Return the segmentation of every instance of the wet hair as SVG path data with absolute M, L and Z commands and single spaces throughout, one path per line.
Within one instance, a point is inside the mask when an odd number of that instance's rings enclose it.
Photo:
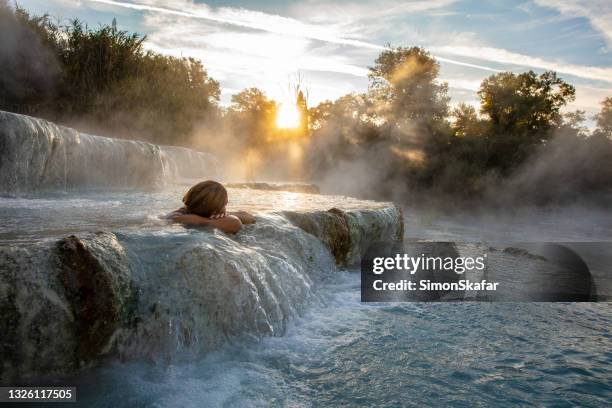
M 209 217 L 222 211 L 228 202 L 228 196 L 227 191 L 223 185 L 215 181 L 208 180 L 199 183 L 191 187 L 185 194 L 183 198 L 183 202 L 188 213 L 199 215 L 205 217 Z

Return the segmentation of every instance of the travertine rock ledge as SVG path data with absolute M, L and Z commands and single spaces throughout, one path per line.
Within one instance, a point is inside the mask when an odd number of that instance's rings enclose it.
M 376 209 L 273 213 L 261 215 L 256 223 L 232 237 L 218 231 L 184 230 L 95 232 L 68 236 L 62 239 L 4 245 L 0 249 L 0 382 L 7 384 L 57 376 L 96 364 L 103 358 L 134 358 L 165 359 L 173 355 L 212 350 L 229 337 L 279 335 L 283 333 L 289 320 L 315 299 L 316 288 L 326 274 L 333 273 L 337 265 L 342 266 L 356 263 L 370 242 L 402 239 L 402 212 L 393 205 Z
M 181 147 L 162 146 L 140 141 L 111 138 L 87 134 L 38 118 L 0 111 L 0 192 L 26 192 L 44 190 L 62 190 L 116 188 L 132 188 L 153 189 L 191 178 L 202 179 L 217 176 L 217 160 L 210 154 Z

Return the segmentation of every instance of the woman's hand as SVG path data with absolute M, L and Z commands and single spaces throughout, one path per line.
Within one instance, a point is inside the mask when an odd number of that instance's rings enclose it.
M 218 219 L 223 218 L 227 216 L 227 214 L 225 210 L 224 210 L 220 212 L 212 215 L 211 216 L 210 218 L 213 219 Z

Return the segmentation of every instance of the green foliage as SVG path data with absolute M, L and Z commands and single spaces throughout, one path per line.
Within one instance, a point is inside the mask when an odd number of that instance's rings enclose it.
M 232 104 L 229 109 L 226 115 L 226 121 L 230 128 L 230 132 L 234 135 L 240 135 L 244 147 L 256 148 L 260 148 L 264 146 L 275 130 L 274 126 L 277 109 L 277 105 L 275 101 L 271 100 L 260 90 L 256 88 L 248 88 L 232 96 L 231 100 Z
M 484 80 L 478 92 L 481 102 L 481 113 L 489 117 L 494 131 L 519 133 L 535 138 L 547 136 L 547 131 L 559 121 L 559 109 L 575 99 L 575 88 L 557 77 L 556 73 L 548 71 L 538 76 L 533 70 L 525 73 L 518 74 L 507 72 L 496 74 Z
M 612 140 L 612 97 L 607 97 L 601 104 L 602 108 L 599 114 L 597 114 L 594 118 L 597 124 L 596 134 L 601 136 Z
M 446 84 L 438 82 L 439 65 L 429 53 L 418 47 L 406 48 L 400 47 L 384 50 L 370 69 L 370 86 L 368 94 L 344 96 L 333 102 L 327 101 L 310 110 L 313 143 L 309 154 L 313 178 L 323 178 L 342 162 L 359 169 L 355 164 L 362 161 L 363 167 L 375 172 L 379 183 L 367 186 L 380 192 L 406 189 L 413 192 L 422 189 L 460 196 L 480 194 L 491 188 L 491 182 L 502 183 L 520 173 L 528 179 L 530 173 L 524 168 L 537 168 L 540 186 L 538 191 L 543 191 L 561 180 L 574 180 L 571 188 L 558 187 L 557 191 L 567 195 L 569 191 L 592 191 L 612 185 L 612 176 L 602 165 L 604 158 L 612 157 L 612 142 L 590 136 L 584 125 L 584 112 L 561 113 L 561 109 L 575 97 L 575 89 L 552 72 L 500 73 L 483 80 L 479 92 L 481 109 L 479 113 L 472 105 L 460 104 L 450 111 Z M 604 101 L 602 111 L 596 118 L 598 125 L 597 135 L 609 135 L 612 128 L 612 97 Z M 542 193 L 540 197 L 560 200 L 560 195 Z M 589 157 L 596 158 L 586 170 L 584 163 Z M 576 174 L 580 168 L 585 168 L 583 176 Z
M 22 8 L 11 9 L 6 0 L 0 0 L 0 109 L 28 112 L 46 108 L 53 96 L 53 92 L 60 69 L 56 56 L 56 45 L 59 38 L 59 33 L 57 27 L 53 25 L 48 15 L 32 17 Z
M 188 144 L 194 124 L 215 118 L 218 113 L 220 90 L 218 82 L 210 78 L 200 62 L 191 58 L 175 58 L 143 50 L 144 37 L 118 30 L 113 26 L 102 26 L 93 30 L 76 19 L 63 28 L 53 24 L 48 16 L 36 17 L 19 8 L 13 10 L 5 4 L 0 6 L 0 17 L 10 23 L 10 38 L 26 40 L 20 47 L 38 49 L 50 65 L 57 67 L 43 85 L 45 92 L 40 92 L 41 87 L 30 72 L 29 64 L 41 61 L 37 55 L 23 55 L 18 64 L 2 67 L 2 74 L 18 80 L 11 81 L 14 92 L 5 93 L 0 100 L 0 109 L 16 111 L 45 117 L 62 122 L 81 124 L 87 128 L 111 135 L 120 135 L 168 144 Z M 23 69 L 26 74 L 18 76 Z
M 506 173 L 526 159 L 533 148 L 551 137 L 551 130 L 561 123 L 560 109 L 575 98 L 575 88 L 562 80 L 553 72 L 545 72 L 540 75 L 531 71 L 519 74 L 506 72 L 493 75 L 483 81 L 478 92 L 481 102 L 481 113 L 490 119 L 487 137 L 487 149 L 490 153 L 488 167 L 494 168 Z
M 456 137 L 461 138 L 479 138 L 484 136 L 486 132 L 488 123 L 479 117 L 477 112 L 474 106 L 465 103 L 461 103 L 453 109 L 451 113 L 453 120 L 451 127 Z
M 368 122 L 368 114 L 367 97 L 363 94 L 348 94 L 332 102 L 328 100 L 309 110 L 312 131 L 310 151 L 311 174 L 331 168 L 340 160 L 349 160 L 360 155 L 360 148 L 372 145 L 380 133 L 375 126 Z
M 428 120 L 432 119 L 441 120 L 448 114 L 448 107 L 447 84 L 437 82 L 439 71 L 439 65 L 430 53 L 419 47 L 406 48 L 402 47 L 388 49 L 382 52 L 376 60 L 374 66 L 370 68 L 369 77 L 372 94 L 388 103 L 393 115 L 398 118 L 407 118 L 413 120 Z

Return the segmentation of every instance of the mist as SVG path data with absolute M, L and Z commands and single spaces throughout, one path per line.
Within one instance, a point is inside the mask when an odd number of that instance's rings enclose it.
M 165 56 L 143 49 L 146 37 L 117 30 L 115 24 L 91 28 L 77 21 L 61 26 L 48 16 L 33 16 L 4 2 L 0 3 L 0 34 L 4 40 L 0 48 L 0 109 L 49 119 L 87 133 L 193 148 L 215 154 L 224 167 L 225 181 L 266 181 L 307 182 L 319 185 L 323 193 L 399 202 L 408 205 L 435 206 L 448 209 L 485 207 L 506 208 L 521 205 L 565 205 L 578 202 L 609 205 L 612 187 L 612 98 L 604 99 L 595 130 L 584 129 L 584 112 L 566 113 L 567 105 L 575 99 L 575 88 L 554 72 L 501 72 L 484 79 L 477 93 L 481 108 L 451 103 L 447 84 L 439 79 L 440 64 L 427 50 L 419 47 L 389 47 L 381 52 L 369 68 L 369 90 L 309 107 L 308 88 L 299 74 L 295 83 L 288 84 L 293 100 L 275 101 L 255 86 L 233 94 L 230 106 L 220 106 L 220 83 L 210 76 L 201 60 Z M 279 127 L 282 111 L 289 109 L 299 119 Z
M 20 110 L 26 113 L 31 111 L 47 109 L 48 100 L 54 96 L 57 83 L 59 79 L 60 67 L 57 59 L 49 47 L 49 37 L 47 33 L 35 30 L 36 26 L 26 24 L 22 13 L 18 12 L 14 15 L 8 11 L 8 6 L 5 0 L 0 0 L 0 51 L 0 65 L 1 69 L 0 82 L 0 106 L 6 110 Z
M 584 139 L 565 134 L 558 134 L 546 145 L 541 147 L 507 179 L 496 185 L 489 187 L 486 195 L 489 201 L 497 203 L 504 202 L 525 202 L 537 204 L 562 203 L 577 203 L 609 205 L 612 199 L 612 148 L 609 140 L 597 135 L 591 136 Z
M 311 109 L 315 121 L 310 144 L 307 149 L 305 167 L 315 183 L 320 183 L 323 190 L 369 198 L 392 200 L 408 204 L 460 209 L 481 207 L 506 208 L 528 205 L 548 206 L 577 204 L 608 205 L 612 202 L 612 136 L 610 129 L 612 98 L 602 101 L 602 111 L 596 116 L 597 128 L 586 130 L 584 111 L 562 113 L 566 104 L 574 99 L 575 89 L 552 71 L 538 75 L 531 71 L 523 74 L 503 73 L 493 75 L 483 81 L 478 92 L 481 104 L 480 112 L 470 105 L 460 105 L 451 110 L 445 84 L 437 81 L 437 63 L 424 49 L 400 47 L 383 52 L 370 71 L 371 87 L 367 94 L 346 96 Z

